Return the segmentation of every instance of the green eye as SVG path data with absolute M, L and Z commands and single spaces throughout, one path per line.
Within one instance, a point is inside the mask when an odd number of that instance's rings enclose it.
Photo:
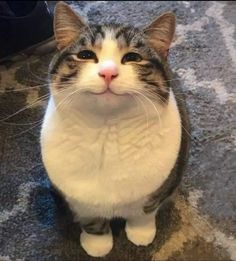
M 94 60 L 97 64 L 98 60 L 96 55 L 93 51 L 89 50 L 82 50 L 84 51 L 80 51 L 77 56 L 79 59 L 84 60 Z
M 130 53 L 125 54 L 123 57 L 121 62 L 123 63 L 130 62 L 138 62 L 142 61 L 142 59 L 141 55 L 137 54 L 139 53 L 132 52 L 128 52 Z

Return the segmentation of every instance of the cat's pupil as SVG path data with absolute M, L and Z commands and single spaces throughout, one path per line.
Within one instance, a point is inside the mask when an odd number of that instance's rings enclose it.
M 94 60 L 95 62 L 99 62 L 98 61 L 96 54 L 92 51 L 88 50 L 82 50 L 84 51 L 80 51 L 77 56 L 78 56 L 79 59 L 90 60 Z
M 121 63 L 122 61 L 122 63 L 131 62 L 138 62 L 142 61 L 142 58 L 140 54 L 134 52 L 130 52 L 126 54 L 123 56 Z

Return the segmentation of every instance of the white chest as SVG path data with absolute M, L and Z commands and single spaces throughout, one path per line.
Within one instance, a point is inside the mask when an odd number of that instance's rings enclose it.
M 123 205 L 140 200 L 158 188 L 165 181 L 174 165 L 177 157 L 180 144 L 181 128 L 179 115 L 174 100 L 171 100 L 164 117 L 159 122 L 157 118 L 153 118 L 148 121 L 146 117 L 138 117 L 124 121 L 107 124 L 99 128 L 87 128 L 78 121 L 73 123 L 68 119 L 63 122 L 49 105 L 42 131 L 42 153 L 44 162 L 50 178 L 69 198 L 77 199 L 85 205 L 95 205 L 104 204 L 108 206 Z

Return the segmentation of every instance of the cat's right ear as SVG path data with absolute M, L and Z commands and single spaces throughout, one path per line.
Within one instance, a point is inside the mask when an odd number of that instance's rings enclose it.
M 176 24 L 176 19 L 174 13 L 170 12 L 166 12 L 160 16 L 155 20 L 146 28 L 144 30 L 145 33 L 148 37 L 150 43 L 162 57 L 166 59 L 167 57 L 169 48 L 174 37 Z
M 56 5 L 54 15 L 54 32 L 57 45 L 57 46 L 59 50 L 63 49 L 72 43 L 78 36 L 82 28 L 84 28 L 86 25 L 82 18 L 75 12 L 73 11 L 69 5 L 64 2 L 60 2 Z

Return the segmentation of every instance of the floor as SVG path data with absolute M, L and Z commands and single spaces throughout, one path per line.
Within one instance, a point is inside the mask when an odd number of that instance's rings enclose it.
M 186 260 L 190 261 L 217 260 L 236 260 L 236 57 L 236 2 L 170 1 L 142 1 L 138 2 L 116 1 L 83 1 L 79 2 L 67 1 L 91 22 L 118 22 L 131 23 L 137 26 L 144 26 L 159 14 L 168 10 L 174 11 L 177 17 L 177 33 L 169 57 L 171 67 L 179 76 L 185 94 L 191 121 L 192 129 L 191 137 L 192 143 L 190 161 L 179 192 L 174 201 L 169 201 L 159 212 L 157 218 L 157 235 L 153 244 L 148 247 L 137 247 L 128 242 L 123 229 L 124 221 L 115 221 L 113 227 L 115 238 L 114 248 L 110 254 L 100 260 L 111 261 Z M 98 260 L 87 256 L 79 244 L 80 227 L 72 222 L 71 214 L 60 198 L 54 194 L 42 164 L 39 146 L 39 135 L 41 120 L 48 100 L 48 89 L 46 83 L 47 67 L 53 53 L 44 55 L 38 53 L 30 56 L 18 57 L 0 67 L 0 261 L 54 261 L 89 261 Z

